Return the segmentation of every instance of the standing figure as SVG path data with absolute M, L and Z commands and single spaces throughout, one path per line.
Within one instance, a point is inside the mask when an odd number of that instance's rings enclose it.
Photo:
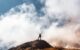
M 40 41 L 42 36 L 40 32 L 38 39 L 38 41 L 39 39 Z

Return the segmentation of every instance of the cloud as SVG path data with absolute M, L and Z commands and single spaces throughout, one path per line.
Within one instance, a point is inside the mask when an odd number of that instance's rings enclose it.
M 80 9 L 79 11 L 80 5 L 77 3 L 80 2 L 79 0 L 46 0 L 46 4 L 45 4 L 47 8 L 48 14 L 57 13 L 65 13 L 72 16 L 72 15 L 76 16 L 80 14 L 79 13 Z
M 50 17 L 54 17 L 58 19 L 57 23 L 57 27 L 56 28 L 55 24 L 52 23 L 52 24 L 46 32 L 46 36 L 45 34 L 46 38 L 46 40 L 53 43 L 50 43 L 54 46 L 58 46 L 61 47 L 59 46 L 63 47 L 69 47 L 67 46 L 72 47 L 77 47 L 75 46 L 73 45 L 75 44 L 80 44 L 79 42 L 80 40 L 78 36 L 77 38 L 75 31 L 76 33 L 76 28 L 77 30 L 79 26 L 80 28 L 79 24 L 80 26 L 80 20 L 79 22 L 80 18 L 79 16 L 80 16 L 79 12 L 80 14 L 79 10 L 80 11 L 79 7 L 80 9 L 80 5 L 77 3 L 80 2 L 79 0 L 46 0 L 46 3 L 45 4 L 47 13 L 46 14 Z M 61 27 L 58 27 L 59 26 Z M 76 40 L 73 40 L 74 39 Z M 64 45 L 65 43 L 65 46 Z
M 36 25 L 36 24 L 31 22 L 30 19 L 30 18 L 34 16 L 35 18 L 36 13 L 34 5 L 32 4 L 26 5 L 24 2 L 24 4 L 17 6 L 17 7 L 20 11 L 18 13 L 15 9 L 16 7 L 14 8 L 13 8 L 8 12 L 3 15 L 0 16 L 1 17 L 0 24 L 0 38 L 3 42 L 8 44 L 9 41 L 9 43 L 13 41 L 14 43 L 15 41 L 15 46 L 25 42 L 27 41 L 31 41 L 37 39 L 37 35 L 39 35 L 36 33 L 40 32 L 39 27 L 41 26 Z M 33 37 L 33 35 L 34 35 L 34 36 Z

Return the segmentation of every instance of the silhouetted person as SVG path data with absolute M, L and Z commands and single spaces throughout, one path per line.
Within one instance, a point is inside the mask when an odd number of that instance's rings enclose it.
M 38 39 L 38 41 L 39 39 L 40 41 L 42 36 L 40 32 Z

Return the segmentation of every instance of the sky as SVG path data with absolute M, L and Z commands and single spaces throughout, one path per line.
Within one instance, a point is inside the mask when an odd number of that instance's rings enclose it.
M 36 40 L 38 37 L 39 33 L 43 32 L 42 35 L 42 39 L 45 40 L 53 46 L 63 47 L 68 48 L 79 48 L 80 46 L 80 31 L 77 30 L 80 30 L 80 3 L 79 5 L 80 1 L 80 0 L 10 0 L 4 1 L 6 0 L 0 0 L 0 43 L 1 41 L 0 46 L 1 49 L 2 47 L 2 50 L 6 50 L 11 47 L 14 47 L 23 43 L 30 41 Z
M 41 13 L 40 9 L 42 9 L 40 8 L 44 6 L 44 3 L 41 4 L 39 1 L 40 0 L 0 0 L 0 15 L 6 13 L 4 12 L 8 12 L 11 8 L 21 4 L 25 2 L 25 3 L 29 4 L 27 3 L 33 3 L 35 5 L 36 9 L 36 12 L 37 10 L 39 14 L 40 12 L 43 16 L 44 14 L 45 13 Z M 36 2 L 35 3 L 35 1 L 36 1 Z
M 0 14 L 2 14 L 8 11 L 10 10 L 8 9 L 12 9 L 11 8 L 23 3 L 23 1 L 21 0 L 0 0 Z

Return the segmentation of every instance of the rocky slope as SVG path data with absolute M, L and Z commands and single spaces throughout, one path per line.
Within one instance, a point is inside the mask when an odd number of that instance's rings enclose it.
M 50 44 L 43 40 L 36 40 L 34 41 L 28 42 L 20 45 L 16 47 L 11 48 L 8 50 L 80 50 L 80 49 L 69 49 L 56 47 L 52 47 Z
M 46 42 L 47 41 L 41 40 L 36 40 L 34 41 L 28 42 L 23 44 L 16 47 L 11 48 L 8 50 L 27 50 L 32 49 L 30 50 L 35 49 L 33 50 L 42 49 L 49 48 L 53 47 Z

